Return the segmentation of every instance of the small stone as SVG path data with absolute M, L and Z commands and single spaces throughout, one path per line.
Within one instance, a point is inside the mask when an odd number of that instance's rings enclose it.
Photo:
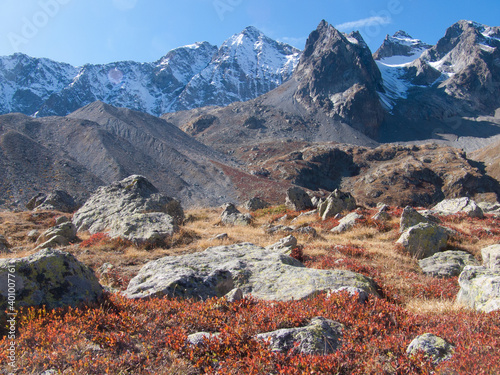
M 228 302 L 233 303 L 242 300 L 244 297 L 243 291 L 241 290 L 242 289 L 236 288 L 232 290 L 224 296 Z
M 428 333 L 419 336 L 413 340 L 410 344 L 407 349 L 407 353 L 410 355 L 414 355 L 421 351 L 433 359 L 434 364 L 437 364 L 443 361 L 448 360 L 452 357 L 454 351 L 454 347 L 449 343 L 445 340 L 435 335 Z

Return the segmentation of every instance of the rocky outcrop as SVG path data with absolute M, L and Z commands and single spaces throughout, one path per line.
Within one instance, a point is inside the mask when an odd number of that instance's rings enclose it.
M 34 197 L 27 203 L 26 207 L 31 210 L 35 210 L 39 211 L 44 210 L 50 210 L 63 212 L 70 213 L 74 212 L 78 207 L 78 205 L 75 201 L 73 197 L 65 191 L 61 190 L 56 190 L 48 195 L 41 193 Z
M 245 203 L 245 208 L 249 210 L 250 211 L 256 211 L 262 209 L 268 208 L 270 205 L 269 203 L 265 201 L 258 197 L 253 197 Z
M 163 212 L 153 212 L 151 213 L 133 213 L 117 218 L 111 222 L 108 228 L 108 235 L 112 238 L 119 237 L 133 242 L 138 245 L 144 244 L 148 246 L 163 245 L 164 240 L 170 237 L 179 229 L 173 217 Z
M 307 326 L 296 328 L 282 329 L 271 332 L 257 334 L 254 338 L 268 342 L 271 350 L 277 352 L 287 353 L 291 350 L 293 354 L 314 355 L 325 355 L 333 353 L 341 347 L 342 332 L 345 328 L 342 324 L 331 320 L 320 317 L 314 317 Z
M 369 278 L 353 272 L 340 270 L 322 270 L 306 268 L 297 260 L 289 256 L 248 243 L 235 245 L 212 247 L 202 252 L 188 255 L 166 257 L 146 264 L 131 281 L 125 293 L 128 298 L 136 299 L 169 296 L 177 296 L 189 298 L 202 298 L 221 297 L 235 288 L 239 288 L 245 293 L 264 300 L 282 300 L 302 299 L 324 290 L 338 289 L 344 286 L 356 287 L 377 296 L 375 283 Z
M 456 299 L 456 303 L 484 312 L 488 312 L 500 310 L 500 270 L 494 270 L 481 266 L 466 266 L 459 277 L 460 290 Z
M 304 190 L 298 187 L 292 187 L 287 190 L 286 197 L 286 206 L 292 210 L 296 211 L 300 211 L 314 208 L 312 203 L 311 198 Z
M 447 199 L 439 203 L 431 209 L 433 211 L 441 215 L 464 214 L 470 217 L 475 218 L 482 218 L 484 215 L 482 209 L 477 205 L 475 201 L 467 197 L 460 198 L 452 199 Z
M 356 212 L 352 212 L 340 220 L 338 225 L 331 230 L 332 233 L 336 233 L 339 234 L 349 230 L 353 228 L 358 221 L 364 218 L 364 217 Z
M 290 235 L 273 244 L 266 247 L 267 250 L 269 250 L 281 253 L 281 254 L 290 255 L 293 249 L 293 248 L 297 247 L 298 242 L 297 241 L 297 240 L 294 236 Z
M 446 248 L 449 235 L 445 228 L 433 224 L 425 223 L 420 223 L 411 227 L 404 231 L 396 243 L 400 245 L 411 255 L 418 259 L 421 259 L 429 257 Z
M 16 307 L 22 307 L 46 305 L 48 309 L 66 306 L 75 306 L 81 303 L 88 303 L 95 302 L 101 297 L 103 290 L 96 277 L 90 268 L 81 263 L 71 254 L 57 250 L 46 249 L 24 258 L 0 260 L 0 281 L 3 285 L 7 285 L 8 274 L 10 269 L 15 269 Z M 0 310 L 4 311 L 7 306 L 7 288 L 2 288 L 0 292 Z
M 427 258 L 419 260 L 419 265 L 424 274 L 435 277 L 446 278 L 457 276 L 459 276 L 465 267 L 469 265 L 474 266 L 480 265 L 479 264 L 476 259 L 469 253 L 462 251 L 454 251 L 450 250 L 450 251 L 439 252 Z
M 184 218 L 184 212 L 179 202 L 160 193 L 145 177 L 134 175 L 123 180 L 98 189 L 78 211 L 73 215 L 73 222 L 79 231 L 87 231 L 94 233 L 109 231 L 111 236 L 121 237 L 140 242 L 149 237 L 154 238 L 155 242 L 159 237 L 164 238 L 175 231 Z M 150 229 L 144 227 L 151 225 Z
M 433 224 L 433 222 L 421 214 L 413 208 L 409 206 L 405 207 L 401 216 L 400 223 L 400 232 L 404 232 L 411 227 L 416 225 L 420 223 L 424 223 Z
M 323 220 L 336 215 L 345 211 L 350 211 L 354 210 L 357 206 L 356 201 L 353 196 L 349 193 L 343 192 L 337 189 L 331 193 L 322 203 L 318 205 L 318 213 Z
M 73 242 L 77 239 L 77 231 L 76 227 L 73 223 L 69 222 L 64 222 L 64 223 L 57 225 L 54 227 L 50 228 L 39 236 L 36 242 L 38 243 L 37 249 L 42 249 L 60 246 L 67 246 Z
M 482 249 L 481 252 L 484 267 L 494 270 L 500 271 L 500 244 L 496 244 Z
M 423 352 L 427 356 L 431 358 L 434 364 L 438 364 L 443 361 L 448 360 L 451 358 L 454 352 L 454 346 L 449 343 L 445 340 L 435 335 L 428 333 L 419 336 L 412 341 L 409 345 L 407 349 L 408 355 L 414 355 L 419 352 Z
M 253 219 L 250 214 L 244 214 L 239 211 L 234 204 L 228 203 L 223 206 L 223 211 L 220 217 L 221 223 L 225 225 L 243 225 L 243 226 L 252 224 Z

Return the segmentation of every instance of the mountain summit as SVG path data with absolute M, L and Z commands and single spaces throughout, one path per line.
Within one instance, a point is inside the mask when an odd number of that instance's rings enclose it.
M 116 106 L 137 110 L 158 116 L 163 113 L 194 108 L 207 105 L 227 105 L 235 101 L 245 101 L 263 94 L 277 87 L 290 77 L 300 57 L 300 51 L 289 45 L 272 40 L 254 27 L 248 27 L 240 33 L 232 36 L 219 48 L 205 41 L 177 48 L 154 63 L 142 63 L 127 61 L 96 65 L 88 64 L 78 68 L 46 59 L 37 59 L 21 54 L 0 58 L 0 113 L 18 112 L 30 115 L 46 116 L 53 115 L 66 115 L 94 101 L 100 101 Z
M 372 55 L 375 60 L 380 60 L 386 63 L 398 64 L 411 61 L 417 58 L 426 50 L 432 47 L 432 46 L 412 37 L 407 33 L 405 31 L 399 30 L 392 36 L 387 35 L 379 49 Z

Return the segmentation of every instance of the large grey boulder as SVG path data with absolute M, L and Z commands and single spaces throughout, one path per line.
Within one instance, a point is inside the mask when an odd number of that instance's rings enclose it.
M 318 205 L 318 212 L 322 219 L 325 220 L 330 217 L 334 216 L 345 211 L 351 211 L 356 209 L 357 205 L 356 201 L 350 193 L 346 193 L 337 189 L 329 195 L 323 202 Z
M 240 225 L 244 226 L 252 224 L 253 219 L 250 214 L 244 214 L 239 211 L 234 204 L 228 203 L 223 206 L 223 211 L 220 217 L 221 223 L 225 225 Z
M 419 259 L 429 257 L 446 248 L 449 235 L 446 229 L 436 225 L 425 223 L 420 223 L 404 231 L 397 242 L 399 244 L 411 255 Z
M 56 190 L 48 195 L 40 193 L 33 197 L 26 205 L 28 209 L 37 211 L 46 210 L 53 210 L 62 212 L 71 213 L 75 211 L 78 207 L 78 205 L 75 201 L 73 197 L 65 191 L 61 190 Z
M 134 175 L 105 187 L 100 187 L 73 216 L 73 222 L 79 231 L 87 230 L 91 233 L 105 232 L 114 227 L 113 235 L 127 238 L 127 234 L 118 232 L 118 228 L 128 228 L 127 221 L 135 225 L 140 222 L 138 215 L 143 215 L 146 223 L 150 220 L 149 213 L 162 213 L 171 216 L 175 225 L 181 224 L 184 218 L 184 213 L 179 202 L 174 199 L 161 194 L 145 177 Z M 168 227 L 164 231 L 169 232 Z
M 349 230 L 352 229 L 359 220 L 363 219 L 363 216 L 359 214 L 356 212 L 352 212 L 340 220 L 338 225 L 331 230 L 331 232 L 339 234 Z
M 161 245 L 162 241 L 172 236 L 178 229 L 173 217 L 161 212 L 150 213 L 130 214 L 117 219 L 110 224 L 108 234 L 111 238 L 120 237 L 131 241 L 138 245 L 145 244 L 153 245 L 156 244 Z
M 409 206 L 405 207 L 401 216 L 400 223 L 400 232 L 403 232 L 408 229 L 420 223 L 425 223 L 432 224 L 433 222 L 421 214 L 413 208 Z
M 415 338 L 409 345 L 406 352 L 410 355 L 414 355 L 420 352 L 425 353 L 428 357 L 432 358 L 434 364 L 437 364 L 443 361 L 448 360 L 452 357 L 454 350 L 454 346 L 453 346 L 445 340 L 435 335 L 428 333 L 426 333 Z
M 496 244 L 482 249 L 481 252 L 482 257 L 483 261 L 483 266 L 493 270 L 500 270 L 500 244 Z
M 482 209 L 477 205 L 475 201 L 467 197 L 461 197 L 463 198 L 447 199 L 442 201 L 432 208 L 432 211 L 442 215 L 448 215 L 460 213 L 466 214 L 468 216 L 474 218 L 482 218 L 484 215 Z
M 52 249 L 46 249 L 24 258 L 0 260 L 0 285 L 6 286 L 0 289 L 0 310 L 4 311 L 7 306 L 8 294 L 7 284 L 9 280 L 15 280 L 16 307 L 45 305 L 49 308 L 54 308 L 66 306 L 75 306 L 81 303 L 95 302 L 101 297 L 103 290 L 96 277 L 90 268 L 78 261 L 72 254 Z M 15 274 L 15 279 L 9 278 L 9 274 Z
M 335 290 L 345 286 L 357 287 L 377 296 L 375 283 L 369 278 L 351 271 L 339 270 L 323 270 L 306 268 L 301 262 L 289 256 L 248 243 L 234 245 L 213 247 L 202 252 L 186 255 L 166 257 L 146 264 L 130 282 L 124 296 L 135 299 L 154 297 L 175 296 L 201 298 L 222 297 L 234 288 L 240 288 L 245 295 L 250 294 L 257 298 L 265 300 L 278 300 L 282 301 L 307 298 L 321 291 Z
M 285 201 L 286 206 L 292 210 L 296 211 L 300 211 L 314 208 L 311 198 L 304 190 L 298 187 L 292 187 L 287 190 L 286 197 L 286 203 Z
M 444 278 L 459 276 L 463 269 L 468 265 L 476 266 L 479 265 L 476 259 L 470 254 L 464 251 L 455 251 L 451 250 L 449 251 L 439 252 L 427 258 L 419 260 L 419 265 L 424 274 L 435 277 Z
M 500 271 L 491 269 L 481 266 L 466 266 L 459 277 L 460 290 L 456 299 L 456 303 L 484 312 L 488 312 L 500 310 Z
M 318 355 L 326 355 L 335 352 L 341 345 L 342 333 L 344 326 L 340 323 L 321 317 L 314 317 L 307 326 L 303 327 L 284 329 L 280 329 L 275 331 L 259 334 L 255 336 L 256 339 L 263 340 L 268 342 L 272 351 L 286 353 L 292 349 L 293 354 Z
M 257 197 L 253 197 L 245 203 L 245 208 L 249 210 L 250 211 L 256 211 L 262 209 L 264 209 L 270 207 L 270 204 L 262 199 Z

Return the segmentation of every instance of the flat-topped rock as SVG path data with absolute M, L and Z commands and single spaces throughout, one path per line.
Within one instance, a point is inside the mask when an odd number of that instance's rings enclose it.
M 301 262 L 289 256 L 273 250 L 268 250 L 250 243 L 244 243 L 235 245 L 212 247 L 202 252 L 179 256 L 169 256 L 146 264 L 132 280 L 124 294 L 129 298 L 136 299 L 169 296 L 204 299 L 223 296 L 235 288 L 240 288 L 245 295 L 250 294 L 259 299 L 284 301 L 302 299 L 316 294 L 321 291 L 336 290 L 343 287 L 355 287 L 377 296 L 376 286 L 372 279 L 350 271 L 340 270 L 323 270 L 306 268 Z

